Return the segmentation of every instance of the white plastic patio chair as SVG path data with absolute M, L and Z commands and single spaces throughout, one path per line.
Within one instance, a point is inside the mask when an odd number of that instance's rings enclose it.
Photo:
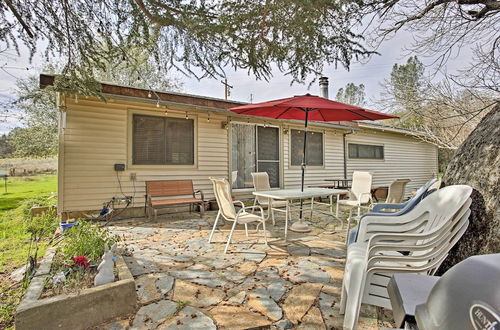
M 372 184 L 372 174 L 368 172 L 354 171 L 352 177 L 352 183 L 351 188 L 349 191 L 348 199 L 344 200 L 339 200 L 337 204 L 336 213 L 337 219 L 339 215 L 339 206 L 344 207 L 349 209 L 349 218 L 353 217 L 352 216 L 352 209 L 357 207 L 357 215 L 360 216 L 361 208 L 370 209 L 372 202 L 371 190 Z M 369 206 L 364 206 L 369 203 Z
M 274 211 L 286 213 L 286 209 L 284 210 L 279 208 L 286 208 L 289 202 L 283 201 L 270 200 L 266 198 L 260 197 L 256 197 L 254 201 L 254 205 L 258 204 L 263 207 L 268 209 L 268 219 L 270 213 L 272 220 L 274 226 L 275 224 L 275 220 Z M 272 190 L 269 181 L 269 176 L 267 172 L 254 172 L 251 173 L 253 180 L 254 187 L 255 191 L 267 191 Z
M 392 204 L 380 203 L 375 204 L 370 212 L 366 213 L 359 218 L 354 220 L 361 221 L 367 217 L 376 216 L 393 217 L 400 216 L 409 212 L 422 200 L 427 196 L 438 189 L 440 185 L 436 179 L 431 179 L 416 191 L 414 195 L 407 201 L 403 203 Z M 356 240 L 359 227 L 359 224 L 352 228 L 350 226 L 350 220 L 348 223 L 347 245 L 354 243 Z
M 392 274 L 409 272 L 432 275 L 438 268 L 450 250 L 461 237 L 467 228 L 471 202 L 470 195 L 473 188 L 463 185 L 446 187 L 432 194 L 419 203 L 412 211 L 398 217 L 370 217 L 361 223 L 357 242 L 349 246 L 348 250 L 341 297 L 340 313 L 345 314 L 343 329 L 356 329 L 361 303 L 365 303 L 392 309 L 386 288 Z
M 390 185 L 388 190 L 388 194 L 385 203 L 400 203 L 403 199 L 407 183 L 411 181 L 410 179 L 395 179 Z
M 248 224 L 250 223 L 257 222 L 257 226 L 256 230 L 258 231 L 260 223 L 263 225 L 264 239 L 265 244 L 267 245 L 266 231 L 264 213 L 262 207 L 256 206 L 245 207 L 242 201 L 233 201 L 231 197 L 230 184 L 225 178 L 210 178 L 213 184 L 214 193 L 218 204 L 219 210 L 209 237 L 209 243 L 211 243 L 213 235 L 215 231 L 220 216 L 222 216 L 225 220 L 233 222 L 231 230 L 229 234 L 224 253 L 227 253 L 228 248 L 231 241 L 236 224 L 244 224 L 246 236 L 248 237 Z M 246 210 L 250 209 L 254 210 L 255 208 L 259 208 L 261 212 L 261 216 L 247 212 Z M 241 206 L 241 208 L 237 213 L 233 204 L 238 202 Z

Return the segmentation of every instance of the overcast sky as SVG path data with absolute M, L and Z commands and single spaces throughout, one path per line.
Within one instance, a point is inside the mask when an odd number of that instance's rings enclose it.
M 349 72 L 340 67 L 336 69 L 332 66 L 326 68 L 323 74 L 329 78 L 330 85 L 329 90 L 330 98 L 334 98 L 337 90 L 350 82 L 365 85 L 366 98 L 368 102 L 367 107 L 375 108 L 374 102 L 380 94 L 381 90 L 380 82 L 389 77 L 393 63 L 404 63 L 409 55 L 404 51 L 404 47 L 409 45 L 412 39 L 411 35 L 401 31 L 396 37 L 382 44 L 378 51 L 381 55 L 375 55 L 365 64 L 357 63 L 353 64 Z M 284 75 L 277 71 L 273 72 L 274 76 L 269 82 L 257 80 L 243 70 L 235 71 L 230 69 L 226 71 L 229 84 L 234 87 L 231 91 L 230 99 L 240 101 L 249 102 L 252 93 L 253 102 L 257 102 L 309 93 L 319 95 L 319 87 L 317 81 L 308 88 L 310 80 L 302 84 L 294 84 L 290 87 L 291 77 Z M 4 71 L 0 70 L 0 98 L 12 97 L 16 80 L 39 72 L 44 62 L 40 55 L 36 55 L 30 64 L 27 50 L 22 50 L 21 56 L 16 56 L 13 52 L 7 56 L 0 54 L 0 67 L 4 65 Z M 206 79 L 199 81 L 194 78 L 187 77 L 181 74 L 175 74 L 183 83 L 182 92 L 193 94 L 220 98 L 224 98 L 224 87 L 219 79 Z M 456 54 L 448 62 L 446 68 L 447 72 L 452 74 L 467 66 L 471 57 L 470 49 L 462 49 L 460 54 Z M 13 121 L 0 123 L 0 133 L 4 133 L 19 124 Z M 430 65 L 435 59 L 423 56 L 418 56 L 424 64 Z M 431 67 L 427 71 L 432 72 Z M 439 79 L 439 74 L 435 79 Z

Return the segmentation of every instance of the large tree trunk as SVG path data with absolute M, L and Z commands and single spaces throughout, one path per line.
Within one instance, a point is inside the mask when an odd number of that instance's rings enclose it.
M 466 184 L 473 187 L 471 213 L 469 226 L 463 237 L 451 251 L 439 270 L 441 274 L 457 263 L 472 255 L 495 253 L 500 253 L 500 103 L 488 113 L 459 148 L 449 164 L 443 179 L 445 185 Z

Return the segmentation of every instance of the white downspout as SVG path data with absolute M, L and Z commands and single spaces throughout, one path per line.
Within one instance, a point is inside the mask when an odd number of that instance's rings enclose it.
M 65 168 L 64 155 L 66 121 L 66 113 L 67 109 L 66 104 L 66 95 L 63 93 L 57 92 L 56 99 L 56 105 L 59 110 L 58 145 L 58 167 L 57 172 L 58 180 L 57 199 L 58 197 L 57 206 L 58 213 L 61 219 L 64 220 L 63 215 L 65 211 L 64 204 L 64 178 Z

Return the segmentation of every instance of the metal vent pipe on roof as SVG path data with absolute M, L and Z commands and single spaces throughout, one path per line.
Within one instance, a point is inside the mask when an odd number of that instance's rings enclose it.
M 328 91 L 329 86 L 328 77 L 320 77 L 319 80 L 320 92 L 320 96 L 327 99 L 329 98 Z

